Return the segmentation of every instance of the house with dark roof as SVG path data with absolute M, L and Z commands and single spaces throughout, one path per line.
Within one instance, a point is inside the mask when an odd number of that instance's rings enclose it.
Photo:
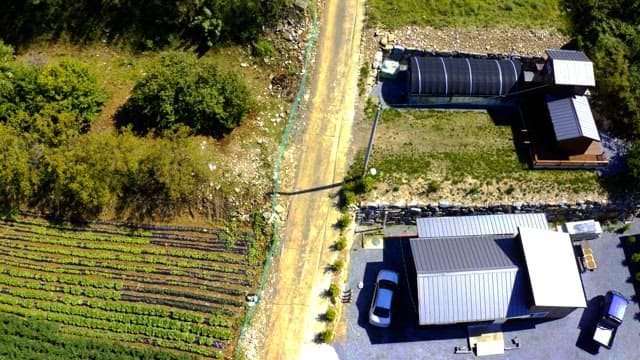
M 420 325 L 435 325 L 491 321 L 502 322 L 512 319 L 535 318 L 556 318 L 565 316 L 576 309 L 586 307 L 586 299 L 569 235 L 549 230 L 544 214 L 517 214 L 522 216 L 469 216 L 454 218 L 435 218 L 419 219 L 418 238 L 410 239 L 410 246 L 416 273 L 416 296 Z M 465 223 L 477 225 L 471 228 L 459 226 Z M 438 235 L 434 237 L 421 237 L 424 235 Z M 524 226 L 517 226 L 520 221 Z

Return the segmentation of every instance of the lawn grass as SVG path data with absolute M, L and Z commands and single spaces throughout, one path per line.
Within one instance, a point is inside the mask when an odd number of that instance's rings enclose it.
M 372 0 L 368 1 L 368 22 L 371 27 L 379 24 L 390 29 L 396 29 L 407 25 L 428 26 L 436 28 L 455 27 L 468 28 L 505 26 L 528 29 L 543 28 L 555 28 L 562 31 L 566 29 L 566 21 L 561 11 L 558 0 L 405 0 L 401 1 Z
M 406 194 L 432 200 L 445 197 L 470 202 L 510 201 L 514 198 L 524 201 L 597 198 L 604 195 L 596 171 L 580 170 L 529 170 L 527 162 L 521 162 L 512 139 L 512 129 L 506 125 L 497 125 L 486 112 L 461 111 L 413 110 L 409 111 L 385 110 L 382 115 L 375 142 L 370 165 L 378 170 L 378 189 L 382 191 L 397 191 L 404 188 Z M 435 189 L 428 184 L 435 182 L 441 185 Z

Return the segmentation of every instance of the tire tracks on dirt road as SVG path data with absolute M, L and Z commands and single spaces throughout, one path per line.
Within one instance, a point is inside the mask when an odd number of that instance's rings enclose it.
M 342 181 L 346 172 L 350 139 L 356 98 L 360 42 L 364 11 L 364 0 L 325 0 L 322 12 L 314 69 L 309 86 L 310 97 L 306 104 L 302 123 L 306 124 L 301 142 L 294 147 L 297 170 L 292 184 L 285 184 L 286 191 L 302 192 L 289 198 L 288 216 L 279 249 L 273 263 L 262 299 L 251 327 L 253 332 L 260 332 L 264 340 L 257 348 L 257 355 L 262 359 L 287 360 L 301 359 L 303 348 L 312 346 L 316 333 L 323 329 L 323 324 L 317 320 L 319 314 L 326 310 L 327 300 L 321 296 L 330 283 L 330 276 L 324 272 L 324 266 L 330 263 L 333 255 L 328 248 L 340 235 L 333 225 L 340 215 L 336 207 L 335 188 L 305 192 L 305 190 L 325 187 Z

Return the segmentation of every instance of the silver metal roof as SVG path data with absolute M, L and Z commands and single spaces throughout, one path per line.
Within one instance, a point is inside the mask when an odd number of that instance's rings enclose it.
M 515 248 L 515 240 L 511 237 L 505 239 L 504 236 L 477 236 L 475 237 L 419 239 L 411 239 L 410 243 L 417 272 L 417 285 L 419 321 L 420 325 L 447 324 L 501 319 L 529 314 L 528 306 L 530 295 L 524 271 L 518 265 L 519 261 Z
M 483 236 L 473 236 L 449 238 L 419 238 L 410 240 L 411 248 L 417 274 L 440 274 L 446 272 L 478 271 L 500 269 L 517 269 L 516 263 L 507 254 L 514 254 L 514 241 L 512 235 L 488 235 Z
M 552 63 L 554 80 L 555 84 L 560 85 L 595 86 L 595 78 L 593 70 L 593 64 L 583 52 L 570 50 L 547 49 L 546 51 Z
M 520 237 L 532 293 L 534 304 L 543 307 L 586 307 L 586 300 L 581 278 L 577 266 L 575 256 L 569 234 L 561 232 L 522 228 L 520 228 Z
M 584 52 L 572 50 L 550 49 L 546 49 L 546 54 L 547 52 L 548 57 L 554 60 L 565 60 L 576 61 L 591 62 Z
M 448 237 L 454 237 L 480 235 L 490 235 L 505 234 L 512 235 L 517 233 L 518 226 L 524 227 L 548 230 L 549 228 L 545 214 L 541 213 L 527 213 L 525 214 L 511 214 L 489 215 L 469 216 L 447 217 L 437 217 L 421 218 L 417 219 L 418 237 L 423 238 Z
M 586 96 L 574 96 L 546 102 L 551 118 L 556 138 L 559 141 L 584 137 L 594 140 L 600 141 L 599 133 L 592 114 L 590 106 Z

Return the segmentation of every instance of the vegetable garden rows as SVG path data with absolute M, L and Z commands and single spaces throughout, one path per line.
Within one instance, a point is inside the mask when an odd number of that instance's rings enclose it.
M 203 232 L 190 229 L 167 229 L 148 231 L 133 231 L 115 226 L 95 225 L 84 228 L 55 225 L 36 219 L 21 217 L 16 220 L 0 222 L 0 312 L 58 323 L 58 331 L 64 334 L 126 342 L 208 357 L 231 356 L 246 308 L 244 298 L 252 290 L 254 262 L 248 255 L 256 252 L 252 238 L 247 234 L 244 239 L 235 240 L 231 235 L 220 236 L 216 231 Z

